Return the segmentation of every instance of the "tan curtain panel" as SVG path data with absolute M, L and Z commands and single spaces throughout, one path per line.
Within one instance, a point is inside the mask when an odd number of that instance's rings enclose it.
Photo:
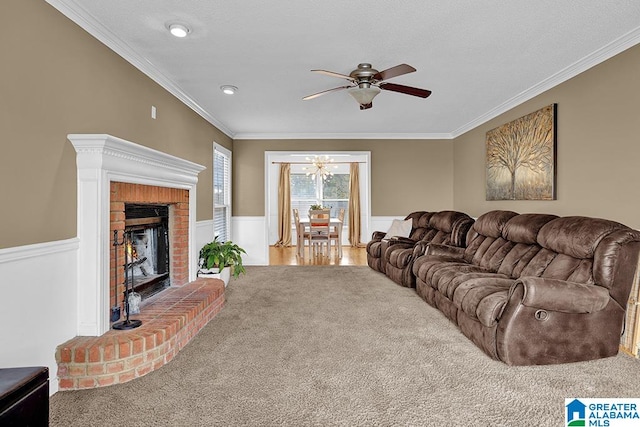
M 359 180 L 359 163 L 350 163 L 350 170 L 349 202 L 348 204 L 349 222 L 348 233 L 349 241 L 352 247 L 357 247 L 362 246 L 360 241 L 361 227 L 360 220 L 361 216 L 360 207 Z
M 291 246 L 291 204 L 290 181 L 290 163 L 282 163 L 280 166 L 280 171 L 278 191 L 278 224 L 279 240 L 276 242 L 275 246 Z

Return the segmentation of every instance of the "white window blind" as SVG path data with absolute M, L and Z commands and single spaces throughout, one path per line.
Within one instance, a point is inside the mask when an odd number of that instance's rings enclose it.
M 226 241 L 231 239 L 230 220 L 231 222 L 231 152 L 218 144 L 214 144 L 213 181 L 214 225 L 214 235 L 220 241 Z

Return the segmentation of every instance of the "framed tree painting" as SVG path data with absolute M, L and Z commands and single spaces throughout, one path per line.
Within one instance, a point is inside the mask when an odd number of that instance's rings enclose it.
M 557 104 L 553 104 L 486 132 L 486 200 L 556 200 L 556 116 Z

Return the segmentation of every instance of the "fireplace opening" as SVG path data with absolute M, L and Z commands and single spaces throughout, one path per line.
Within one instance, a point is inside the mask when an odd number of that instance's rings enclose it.
M 126 266 L 129 270 L 127 285 L 135 292 L 139 294 L 143 300 L 156 294 L 170 286 L 169 223 L 169 205 L 145 204 L 125 204 L 125 233 L 128 237 L 125 249 L 129 262 Z

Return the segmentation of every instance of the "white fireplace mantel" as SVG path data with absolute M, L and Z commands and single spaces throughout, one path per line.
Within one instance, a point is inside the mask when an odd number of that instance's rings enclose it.
M 189 280 L 196 279 L 197 263 L 197 252 L 195 244 L 196 190 L 198 175 L 205 167 L 195 163 L 106 134 L 69 134 L 68 138 L 76 150 L 77 176 L 78 183 L 77 194 L 77 229 L 79 241 L 78 271 L 77 334 L 81 336 L 99 336 L 109 330 L 109 261 L 111 246 L 110 225 L 110 183 L 113 181 L 183 189 L 189 190 Z

